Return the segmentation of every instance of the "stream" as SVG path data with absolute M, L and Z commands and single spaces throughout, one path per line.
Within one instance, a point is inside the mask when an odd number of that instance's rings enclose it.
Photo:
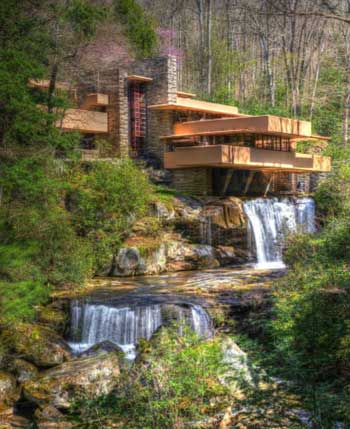
M 146 277 L 96 279 L 92 283 L 92 292 L 84 297 L 72 300 L 70 306 L 70 326 L 68 342 L 74 354 L 79 355 L 87 351 L 93 346 L 106 342 L 121 348 L 130 360 L 135 359 L 138 340 L 142 338 L 148 340 L 161 327 L 176 323 L 181 335 L 185 326 L 189 327 L 201 337 L 210 339 L 214 334 L 214 326 L 207 307 L 223 304 L 233 306 L 237 305 L 237 295 L 231 292 L 252 283 L 256 287 L 284 274 L 283 251 L 283 241 L 289 233 L 305 232 L 310 233 L 315 231 L 315 204 L 312 198 L 259 198 L 244 202 L 244 210 L 249 222 L 249 248 L 255 260 L 253 265 L 211 270 L 182 272 Z M 203 238 L 211 238 L 211 222 L 203 223 Z
M 245 288 L 250 284 L 256 289 L 263 288 L 267 282 L 284 274 L 284 270 L 259 270 L 253 267 L 246 266 L 233 268 L 186 272 L 156 276 L 137 277 L 118 279 L 105 278 L 94 280 L 91 284 L 92 290 L 85 296 L 71 301 L 70 308 L 70 330 L 68 343 L 74 354 L 79 355 L 85 352 L 95 345 L 107 342 L 117 345 L 123 350 L 127 359 L 131 360 L 135 358 L 138 339 L 150 339 L 160 326 L 168 326 L 175 322 L 179 327 L 179 334 L 182 334 L 184 326 L 188 326 L 201 337 L 210 339 L 214 334 L 214 325 L 207 308 L 222 305 L 236 306 L 240 304 L 232 292 L 236 289 Z

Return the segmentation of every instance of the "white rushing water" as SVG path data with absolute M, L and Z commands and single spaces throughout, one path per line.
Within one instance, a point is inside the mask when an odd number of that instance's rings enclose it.
M 313 198 L 305 198 L 295 199 L 287 198 L 281 199 L 273 198 L 269 199 L 260 198 L 244 202 L 244 210 L 249 220 L 249 226 L 253 240 L 257 261 L 256 268 L 284 268 L 282 257 L 283 238 L 289 233 L 293 233 L 298 231 L 311 233 L 315 231 L 315 204 Z
M 131 359 L 135 358 L 135 351 L 137 343 L 140 338 L 150 339 L 154 333 L 163 323 L 162 304 L 133 307 L 117 307 L 101 304 L 82 303 L 74 300 L 71 304 L 71 340 L 69 344 L 73 351 L 78 354 L 83 352 L 95 345 L 104 341 L 109 341 L 119 346 L 125 353 L 127 358 Z M 176 319 L 180 324 L 185 323 L 191 327 L 198 335 L 209 338 L 212 334 L 212 323 L 210 318 L 206 311 L 199 305 L 191 305 L 187 308 L 174 305 Z

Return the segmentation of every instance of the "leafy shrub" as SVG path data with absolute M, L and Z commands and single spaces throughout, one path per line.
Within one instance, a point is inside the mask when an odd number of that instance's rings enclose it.
M 215 341 L 201 342 L 196 335 L 188 331 L 185 336 L 179 338 L 175 331 L 168 329 L 162 329 L 152 341 L 153 347 L 146 341 L 141 344 L 141 359 L 118 383 L 118 388 L 110 395 L 92 401 L 80 400 L 71 412 L 78 428 L 96 428 L 102 425 L 108 426 L 108 422 L 123 422 L 124 426 L 135 429 L 176 428 L 214 414 L 227 406 L 228 390 L 219 380 L 220 376 L 225 369 L 219 344 Z
M 99 270 L 109 263 L 118 246 L 129 230 L 133 222 L 145 214 L 152 193 L 152 189 L 145 174 L 129 160 L 125 159 L 117 163 L 102 162 L 94 163 L 88 171 L 84 171 L 79 168 L 71 179 L 71 183 L 67 197 L 67 207 L 71 214 L 73 227 L 78 235 L 85 238 L 89 241 L 95 260 L 95 269 Z
M 334 167 L 334 170 L 329 174 L 327 178 L 320 183 L 315 194 L 315 198 L 318 208 L 323 214 L 324 218 L 329 218 L 341 215 L 350 211 L 350 168 L 348 163 L 341 162 L 340 165 Z
M 114 0 L 115 7 L 115 11 L 117 15 L 124 27 L 124 31 L 127 37 L 132 43 L 140 57 L 148 57 L 153 54 L 157 45 L 157 39 L 152 20 L 150 16 L 146 14 L 142 7 L 138 4 L 136 0 Z

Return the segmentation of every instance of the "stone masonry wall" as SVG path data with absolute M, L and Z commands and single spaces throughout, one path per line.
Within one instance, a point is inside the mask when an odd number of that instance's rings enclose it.
M 172 170 L 172 174 L 173 176 L 171 186 L 180 192 L 189 193 L 187 194 L 205 196 L 213 194 L 212 189 L 212 173 L 211 169 L 207 168 L 192 168 L 190 169 L 180 169 Z
M 118 75 L 117 86 L 117 114 L 119 118 L 119 122 L 117 131 L 118 135 L 119 143 L 119 148 L 120 156 L 124 157 L 128 155 L 129 151 L 129 116 L 128 99 L 127 74 L 126 72 L 119 71 Z
M 128 153 L 128 147 L 129 123 L 127 83 L 126 79 L 127 73 L 121 70 L 116 66 L 111 66 L 110 68 L 99 71 L 98 80 L 94 74 L 85 77 L 85 81 L 82 82 L 80 92 L 85 95 L 94 92 L 101 92 L 109 95 L 109 104 L 106 109 L 108 116 L 108 134 L 106 137 L 112 146 L 111 151 L 113 156 L 126 156 Z
M 171 55 L 166 57 L 158 57 L 145 60 L 135 65 L 130 68 L 130 73 L 150 77 L 154 80 L 146 85 L 146 101 L 148 106 L 156 104 L 176 103 L 177 81 L 177 71 L 176 58 Z M 158 138 L 163 135 L 171 134 L 173 130 L 173 112 L 165 111 L 148 110 L 147 115 L 147 152 L 157 156 L 162 164 L 163 160 L 164 146 L 164 142 Z

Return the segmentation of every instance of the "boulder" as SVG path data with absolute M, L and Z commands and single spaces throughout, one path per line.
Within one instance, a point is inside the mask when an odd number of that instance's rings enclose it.
M 197 264 L 196 268 L 198 269 L 209 268 L 218 268 L 220 265 L 219 261 L 216 258 L 215 250 L 212 246 L 208 245 L 198 245 L 194 247 L 194 259 L 196 260 Z
M 7 367 L 10 356 L 9 350 L 7 345 L 4 344 L 4 341 L 1 341 L 1 336 L 0 338 L 0 343 L 2 343 L 0 346 L 0 368 L 5 368 Z
M 40 323 L 49 327 L 60 333 L 64 331 L 68 318 L 68 313 L 52 305 L 47 306 L 40 306 L 37 314 L 38 320 Z
M 219 339 L 221 348 L 223 355 L 223 364 L 226 369 L 222 377 L 222 382 L 228 386 L 234 392 L 240 391 L 241 388 L 254 383 L 254 374 L 246 353 L 229 337 L 223 337 Z
M 116 276 L 150 275 L 154 274 L 158 274 L 165 271 L 166 265 L 166 246 L 164 243 L 160 243 L 155 247 L 148 247 L 140 245 L 139 247 L 125 247 L 120 249 L 115 259 L 114 266 L 113 275 Z
M 220 245 L 216 247 L 216 256 L 221 266 L 236 264 L 242 264 L 246 263 L 249 259 L 249 251 L 244 249 L 236 248 L 233 246 L 226 246 Z
M 185 221 L 190 221 L 194 220 L 198 218 L 203 207 L 203 203 L 197 199 L 189 197 L 183 196 L 178 196 L 174 198 L 174 208 L 176 216 L 179 220 Z
M 194 246 L 181 239 L 181 236 L 171 238 L 167 243 L 166 255 L 167 257 L 166 271 L 180 271 L 191 270 L 196 269 L 197 265 L 198 257 L 194 251 Z
M 193 242 L 217 246 L 218 245 L 233 246 L 242 248 L 246 248 L 247 244 L 247 223 L 246 216 L 243 209 L 243 202 L 239 199 L 234 197 L 218 198 L 209 198 L 207 202 L 185 198 L 176 198 L 175 211 L 176 215 L 175 222 L 175 229 Z
M 17 387 L 16 380 L 14 376 L 4 371 L 0 371 L 0 412 L 5 410 L 14 405 L 14 404 L 19 398 L 19 391 Z
M 32 427 L 31 423 L 27 418 L 20 416 L 14 414 L 14 409 L 12 408 L 8 408 L 8 409 L 1 411 L 0 412 L 0 429 L 28 429 Z
M 155 201 L 151 206 L 151 214 L 157 218 L 161 220 L 169 221 L 175 219 L 175 212 L 174 208 L 159 201 Z
M 119 352 L 121 357 L 125 356 L 123 351 L 119 346 L 114 343 L 110 341 L 106 340 L 96 344 L 91 347 L 85 351 L 79 356 L 83 357 L 87 357 L 114 352 Z
M 51 405 L 46 405 L 41 408 L 37 408 L 35 415 L 38 429 L 68 429 L 72 427 L 71 423 L 65 420 L 65 415 Z
M 118 354 L 111 353 L 88 357 L 81 358 L 64 363 L 54 368 L 49 369 L 41 373 L 35 378 L 27 381 L 23 383 L 23 394 L 27 400 L 42 407 L 50 405 L 58 409 L 68 409 L 74 401 L 77 395 L 81 395 L 87 398 L 93 398 L 110 392 L 116 384 L 118 378 L 120 374 L 119 358 Z
M 31 363 L 26 361 L 26 360 L 18 358 L 15 358 L 11 364 L 11 369 L 14 374 L 19 382 L 23 382 L 32 378 L 38 375 L 38 369 Z
M 57 365 L 71 358 L 71 354 L 68 346 L 58 334 L 50 328 L 35 324 L 23 323 L 19 323 L 3 330 L 3 336 L 14 351 L 23 358 L 33 363 L 39 367 L 49 367 Z

